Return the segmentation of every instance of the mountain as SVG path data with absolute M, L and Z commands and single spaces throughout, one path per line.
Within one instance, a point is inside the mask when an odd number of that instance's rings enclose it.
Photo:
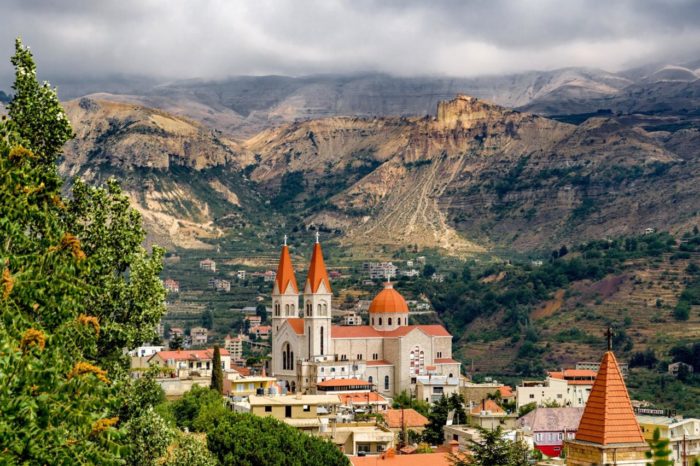
M 68 179 L 78 177 L 98 183 L 113 175 L 120 179 L 134 207 L 142 213 L 149 236 L 149 241 L 172 247 L 209 249 L 213 247 L 212 243 L 223 235 L 223 225 L 234 229 L 248 226 L 249 218 L 245 213 L 247 208 L 254 208 L 263 201 L 247 187 L 247 183 L 240 170 L 246 155 L 237 143 L 222 136 L 220 132 L 203 127 L 198 123 L 157 110 L 129 104 L 82 98 L 65 104 L 66 112 L 75 132 L 75 138 L 66 145 L 64 157 L 60 161 L 59 171 Z
M 110 82 L 108 87 L 116 92 L 98 94 L 90 97 L 133 103 L 162 110 L 192 119 L 235 136 L 247 138 L 266 128 L 296 121 L 337 116 L 421 116 L 433 113 L 437 102 L 461 93 L 476 96 L 507 107 L 523 106 L 536 99 L 544 99 L 551 94 L 559 98 L 598 98 L 615 93 L 634 82 L 626 78 L 600 70 L 580 68 L 566 68 L 561 70 L 468 78 L 418 77 L 399 77 L 382 74 L 338 75 L 323 75 L 300 77 L 270 76 L 232 78 L 218 81 L 191 80 L 164 84 L 145 88 L 132 88 L 132 92 L 118 92 L 130 89 Z

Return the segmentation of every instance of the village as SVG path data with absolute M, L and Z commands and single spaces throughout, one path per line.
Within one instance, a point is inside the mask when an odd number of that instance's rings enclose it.
M 283 245 L 276 271 L 236 271 L 236 280 L 259 279 L 270 288 L 272 306 L 259 305 L 240 308 L 244 323 L 238 332 L 213 342 L 205 326 L 186 328 L 159 325 L 159 338 L 168 344 L 139 347 L 130 352 L 133 377 L 154 366 L 161 372 L 158 382 L 169 399 L 177 399 L 197 385 L 209 387 L 218 351 L 224 376 L 222 396 L 230 410 L 272 417 L 308 434 L 329 439 L 356 464 L 452 464 L 450 458 L 470 450 L 489 430 L 506 439 L 527 444 L 534 464 L 608 464 L 643 465 L 655 431 L 668 440 L 672 459 L 682 465 L 700 458 L 700 419 L 685 418 L 682 413 L 652 407 L 646 402 L 630 399 L 625 383 L 629 365 L 615 359 L 611 330 L 607 330 L 608 348 L 597 361 L 583 360 L 570 367 L 547 371 L 543 379 L 524 379 L 511 387 L 491 377 L 475 382 L 471 369 L 451 357 L 451 336 L 441 325 L 412 325 L 415 316 L 430 310 L 429 302 L 406 300 L 392 284 L 394 277 L 418 275 L 425 259 L 419 257 L 403 271 L 390 262 L 363 264 L 363 272 L 371 283 L 381 280 L 384 288 L 370 300 L 360 300 L 339 310 L 333 302 L 332 283 L 343 275 L 335 269 L 327 272 L 317 235 L 303 288 L 298 287 L 288 246 Z M 231 283 L 223 278 L 209 279 L 209 287 L 228 293 Z M 692 366 L 677 362 L 668 366 L 669 375 L 677 376 L 679 371 L 692 371 Z M 178 280 L 167 278 L 163 284 L 170 294 L 180 293 Z M 216 262 L 207 258 L 198 264 L 203 272 L 216 272 Z M 440 274 L 432 272 L 429 279 L 440 280 Z M 434 413 L 447 406 L 442 418 Z

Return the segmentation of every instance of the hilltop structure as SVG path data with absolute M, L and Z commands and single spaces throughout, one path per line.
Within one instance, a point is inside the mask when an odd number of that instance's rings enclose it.
M 303 291 L 303 308 L 299 304 L 300 294 L 286 240 L 282 250 L 272 293 L 272 374 L 291 392 L 314 393 L 322 382 L 334 379 L 361 379 L 376 387 L 376 391 L 391 397 L 405 390 L 415 391 L 422 376 L 439 375 L 450 381 L 458 380 L 460 373 L 460 363 L 452 359 L 452 337 L 442 325 L 409 325 L 409 308 L 404 298 L 388 281 L 369 306 L 369 325 L 340 326 L 331 324 L 332 291 L 317 234 Z M 439 392 L 445 387 L 433 386 L 429 389 Z
M 645 454 L 649 450 L 636 417 L 617 361 L 611 349 L 610 339 L 612 334 L 608 330 L 609 346 L 608 350 L 603 356 L 597 376 L 586 405 L 574 439 L 565 441 L 565 449 L 567 453 L 567 465 L 580 466 L 595 464 L 614 464 L 622 466 L 644 466 L 648 463 Z

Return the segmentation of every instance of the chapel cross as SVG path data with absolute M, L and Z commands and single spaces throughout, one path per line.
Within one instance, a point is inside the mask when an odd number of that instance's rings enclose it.
M 612 351 L 612 340 L 614 333 L 611 327 L 608 327 L 605 333 L 605 335 L 607 339 L 608 351 Z

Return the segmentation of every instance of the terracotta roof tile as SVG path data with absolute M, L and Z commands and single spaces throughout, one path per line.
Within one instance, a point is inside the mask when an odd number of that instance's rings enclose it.
M 628 393 L 620 370 L 614 354 L 609 350 L 604 355 L 594 384 L 592 388 L 576 435 L 576 439 L 601 445 L 633 443 L 646 443 L 634 413 Z
M 413 409 L 409 408 L 403 410 L 403 420 L 407 428 L 416 427 L 424 427 L 430 422 L 427 418 Z M 389 428 L 402 428 L 402 409 L 389 409 L 381 413 Z
M 427 465 L 434 466 L 451 466 L 452 462 L 448 453 L 444 452 L 438 453 L 413 454 L 393 455 L 395 456 L 385 454 L 377 456 L 373 455 L 361 457 L 357 456 L 350 456 L 349 458 L 353 466 L 423 466 Z
M 388 404 L 388 402 L 381 394 L 374 392 L 368 392 L 366 393 L 354 393 L 338 394 L 342 404 L 347 406 L 348 405 L 365 405 L 369 403 L 372 404 Z
M 370 338 L 395 337 L 404 336 L 414 330 L 420 330 L 430 336 L 444 336 L 449 337 L 451 336 L 443 326 L 439 325 L 410 325 L 406 326 L 402 326 L 390 331 L 379 331 L 370 326 L 331 326 L 332 338 Z
M 373 360 L 371 361 L 367 361 L 366 364 L 368 366 L 374 366 L 389 365 L 393 365 L 389 362 L 384 360 Z
M 436 364 L 448 364 L 459 363 L 459 362 L 451 358 L 437 358 L 434 360 Z
M 514 396 L 513 392 L 512 387 L 508 386 L 502 386 L 497 389 L 500 393 L 502 398 L 509 398 Z
M 472 414 L 477 415 L 484 411 L 490 412 L 492 414 L 505 414 L 505 412 L 495 401 L 490 399 L 486 399 L 472 408 L 470 412 Z
M 288 318 L 290 319 L 286 319 L 286 320 L 292 328 L 296 334 L 301 335 L 305 334 L 304 333 L 304 323 L 303 318 Z
M 170 359 L 175 360 L 211 360 L 213 357 L 213 349 L 206 349 L 204 350 L 187 350 L 161 351 L 155 354 L 165 361 Z M 220 356 L 228 356 L 229 354 L 227 350 L 220 348 Z
M 288 246 L 284 245 L 281 252 L 279 263 L 275 280 L 280 293 L 285 293 L 289 285 L 291 285 L 294 293 L 298 293 L 298 289 L 289 251 Z
M 363 380 L 353 378 L 351 379 L 332 379 L 324 381 L 317 383 L 317 387 L 329 387 L 352 386 L 365 386 L 368 388 L 372 385 L 368 382 Z
M 390 282 L 384 283 L 384 289 L 377 294 L 370 304 L 369 309 L 369 313 L 408 313 L 409 311 L 407 303 L 401 294 L 393 288 L 393 286 Z
M 331 292 L 330 282 L 328 276 L 324 262 L 320 243 L 316 242 L 314 245 L 306 282 L 310 287 L 312 293 L 317 293 L 321 283 L 325 285 L 327 292 Z
M 519 427 L 529 427 L 534 432 L 552 432 L 565 431 L 572 432 L 577 430 L 584 408 L 576 407 L 569 407 L 549 408 L 539 407 L 517 420 Z

